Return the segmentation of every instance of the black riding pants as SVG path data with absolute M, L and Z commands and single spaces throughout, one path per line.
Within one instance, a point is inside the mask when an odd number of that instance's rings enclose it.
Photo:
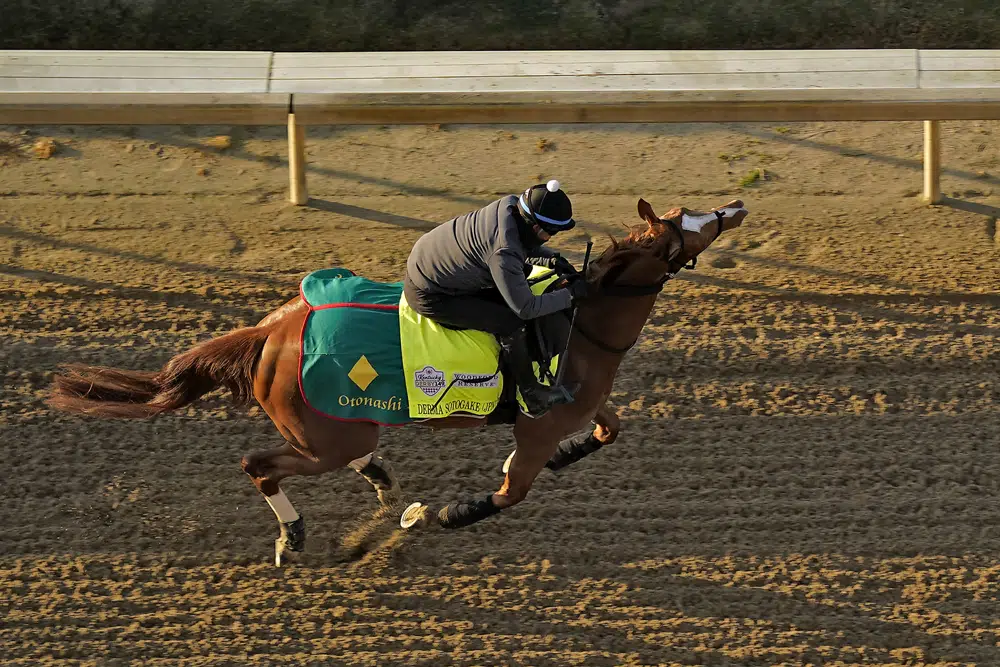
M 481 330 L 501 337 L 508 336 L 524 325 L 524 321 L 513 312 L 496 289 L 484 290 L 474 294 L 455 296 L 437 293 L 430 293 L 417 289 L 406 276 L 404 280 L 404 295 L 410 308 L 448 328 Z

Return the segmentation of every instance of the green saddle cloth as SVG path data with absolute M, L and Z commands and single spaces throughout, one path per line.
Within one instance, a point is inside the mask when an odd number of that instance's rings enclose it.
M 379 283 L 356 275 L 345 269 L 334 268 L 316 271 L 305 277 L 300 286 L 301 297 L 310 307 L 302 329 L 299 371 L 300 390 L 308 406 L 321 414 L 344 421 L 367 421 L 390 426 L 399 426 L 413 421 L 409 414 L 399 335 L 399 305 L 403 283 Z

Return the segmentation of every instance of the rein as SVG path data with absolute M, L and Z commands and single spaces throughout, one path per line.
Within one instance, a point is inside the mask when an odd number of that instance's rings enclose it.
M 675 271 L 668 271 L 663 278 L 657 282 L 649 285 L 614 285 L 600 287 L 600 295 L 627 298 L 648 296 L 660 293 L 667 282 L 674 278 L 681 269 L 694 270 L 697 264 L 697 257 L 693 257 L 689 264 L 683 264 Z M 604 351 L 613 354 L 624 354 L 633 348 L 638 341 L 638 337 L 627 346 L 622 348 L 613 346 L 605 343 L 586 331 L 574 320 L 571 327 L 579 332 L 587 341 Z M 681 247 L 677 254 L 684 254 L 684 236 L 680 227 L 672 219 L 662 220 L 669 224 L 679 239 Z M 713 242 L 720 236 L 723 228 L 724 214 L 720 211 L 714 211 L 718 221 L 718 227 Z

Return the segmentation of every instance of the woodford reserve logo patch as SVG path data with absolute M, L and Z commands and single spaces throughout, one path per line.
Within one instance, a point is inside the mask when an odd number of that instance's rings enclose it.
M 453 375 L 455 381 L 453 386 L 463 388 L 494 388 L 499 386 L 499 373 L 491 375 L 456 372 Z
M 445 373 L 431 366 L 426 366 L 418 371 L 414 372 L 414 385 L 429 397 L 434 396 L 445 387 Z

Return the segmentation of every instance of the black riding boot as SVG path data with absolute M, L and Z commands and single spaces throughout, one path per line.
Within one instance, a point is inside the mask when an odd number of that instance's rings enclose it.
M 538 382 L 528 350 L 526 328 L 523 326 L 511 335 L 497 338 L 511 364 L 515 380 L 528 411 L 529 416 L 534 417 L 540 416 L 556 405 L 573 402 L 572 396 L 566 391 L 558 387 L 548 387 Z

